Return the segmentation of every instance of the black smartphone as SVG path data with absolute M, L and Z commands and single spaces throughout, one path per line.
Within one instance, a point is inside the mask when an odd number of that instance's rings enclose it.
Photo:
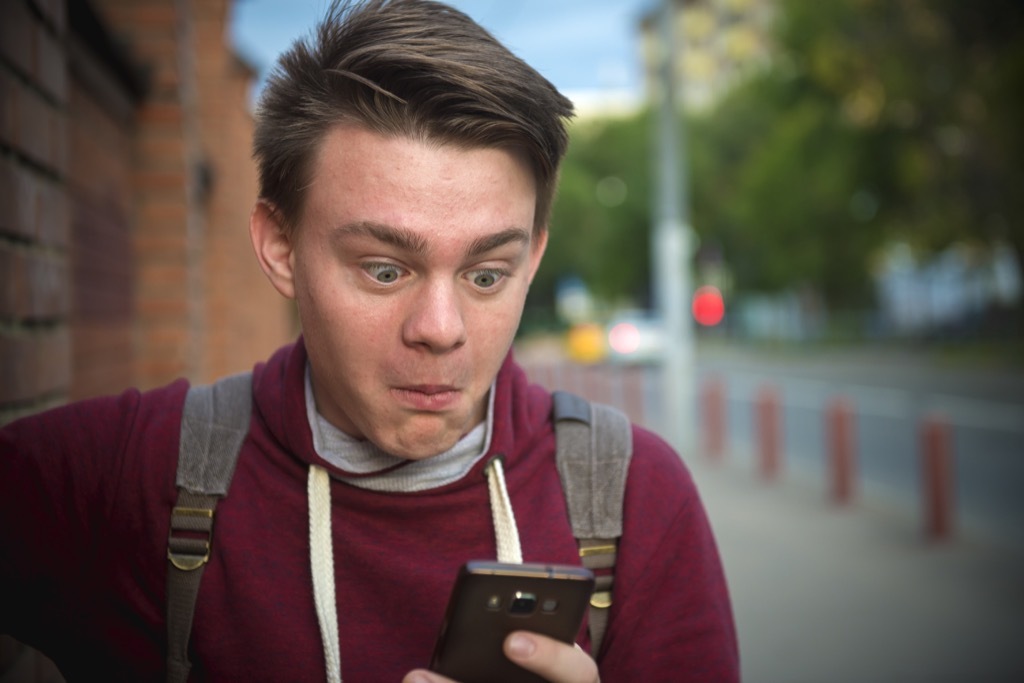
M 528 630 L 572 644 L 579 630 L 594 586 L 594 576 L 588 569 L 574 566 L 533 564 L 511 564 L 473 560 L 464 565 L 457 576 L 432 658 L 430 669 L 462 683 L 540 683 L 543 679 L 511 662 L 504 654 L 502 648 L 506 635 L 515 630 Z

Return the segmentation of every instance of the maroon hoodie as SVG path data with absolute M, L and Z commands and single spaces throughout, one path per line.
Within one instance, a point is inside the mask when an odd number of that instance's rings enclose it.
M 186 381 L 179 381 L 159 389 L 85 401 L 14 422 L 0 430 L 0 629 L 51 655 L 69 680 L 164 680 L 166 549 Z M 324 656 L 315 612 L 309 556 L 307 473 L 310 462 L 332 469 L 314 453 L 304 400 L 305 350 L 301 340 L 254 368 L 254 415 L 228 495 L 217 508 L 212 557 L 203 576 L 192 632 L 194 681 L 325 681 Z M 357 488 L 332 478 L 332 523 L 342 679 L 347 683 L 399 681 L 408 670 L 427 665 L 453 579 L 463 561 L 497 557 L 484 468 L 485 457 L 463 478 L 440 488 L 412 493 L 383 493 Z M 634 455 L 629 472 L 613 606 L 599 662 L 602 681 L 738 681 L 738 654 L 728 595 L 714 541 L 694 485 L 680 458 L 653 433 L 634 427 Z M 519 528 L 524 562 L 580 564 L 555 463 L 550 394 L 530 383 L 509 356 L 498 375 L 490 453 L 505 455 L 507 486 Z

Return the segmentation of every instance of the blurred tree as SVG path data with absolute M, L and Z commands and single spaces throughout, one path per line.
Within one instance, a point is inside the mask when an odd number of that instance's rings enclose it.
M 691 134 L 694 222 L 703 243 L 721 246 L 739 289 L 747 291 L 776 291 L 800 286 L 820 290 L 828 302 L 844 306 L 861 305 L 869 295 L 865 270 L 877 236 L 872 149 L 838 117 L 829 100 L 818 95 L 798 78 L 778 68 L 736 89 L 712 114 L 692 121 Z
M 562 167 L 559 194 L 553 211 L 547 256 L 531 288 L 529 304 L 539 306 L 552 303 L 558 280 L 568 275 L 579 276 L 598 299 L 608 302 L 626 300 L 643 305 L 649 299 L 650 165 L 650 121 L 646 112 L 629 117 L 585 120 L 573 124 L 571 146 Z
M 872 297 L 871 268 L 880 249 L 893 240 L 905 240 L 927 254 L 964 240 L 986 246 L 1000 240 L 1012 246 L 1024 271 L 1024 27 L 1024 3 L 1019 0 L 833 0 L 829 2 L 781 0 L 774 61 L 736 87 L 710 111 L 690 117 L 686 134 L 690 168 L 692 222 L 703 249 L 723 253 L 737 290 L 762 292 L 800 287 L 816 289 L 833 308 L 863 307 Z M 550 305 L 559 276 L 578 274 L 601 299 L 648 303 L 652 123 L 647 113 L 628 118 L 575 123 L 553 217 L 548 256 L 530 294 L 533 305 Z
M 822 4 L 788 0 L 784 3 L 778 40 L 785 56 L 808 92 L 830 101 L 840 117 L 872 155 L 870 191 L 875 204 L 884 236 L 904 238 L 925 251 L 935 251 L 957 241 L 991 244 L 999 239 L 1011 245 L 1024 267 L 1024 199 L 1019 190 L 1024 184 L 1024 132 L 1024 4 L 1018 0 L 988 0 L 970 3 L 956 0 L 844 0 Z M 834 151 L 830 144 L 822 153 Z

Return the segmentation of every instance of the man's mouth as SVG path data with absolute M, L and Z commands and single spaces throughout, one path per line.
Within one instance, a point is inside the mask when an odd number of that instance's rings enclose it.
M 415 410 L 436 412 L 449 409 L 460 399 L 461 391 L 452 385 L 430 384 L 415 385 L 396 387 L 391 390 L 393 395 L 403 404 Z

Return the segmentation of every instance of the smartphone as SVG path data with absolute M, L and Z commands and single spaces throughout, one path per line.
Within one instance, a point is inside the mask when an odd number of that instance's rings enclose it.
M 511 662 L 501 650 L 506 636 L 514 630 L 528 630 L 572 644 L 577 636 L 593 590 L 594 575 L 586 568 L 563 565 L 523 564 L 472 561 L 465 564 L 458 573 L 434 651 L 430 669 L 462 683 L 541 683 L 543 679 Z

